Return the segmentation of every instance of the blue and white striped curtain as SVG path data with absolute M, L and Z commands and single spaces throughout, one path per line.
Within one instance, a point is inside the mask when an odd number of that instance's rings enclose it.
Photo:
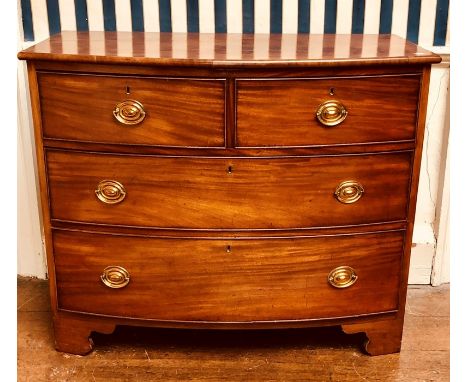
M 227 33 L 363 33 L 367 34 L 384 33 L 393 33 L 425 46 L 448 46 L 449 0 L 194 0 L 21 0 L 21 8 L 25 41 L 39 41 L 63 30 L 94 31 L 122 31 Z

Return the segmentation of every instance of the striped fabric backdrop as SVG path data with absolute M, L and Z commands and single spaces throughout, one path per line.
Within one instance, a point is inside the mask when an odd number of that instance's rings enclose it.
M 21 0 L 21 6 L 24 36 L 25 41 L 39 41 L 62 30 L 81 31 L 123 31 L 229 33 L 344 33 L 368 34 L 385 33 L 392 33 L 406 38 L 427 47 L 449 45 L 449 0 L 194 0 Z

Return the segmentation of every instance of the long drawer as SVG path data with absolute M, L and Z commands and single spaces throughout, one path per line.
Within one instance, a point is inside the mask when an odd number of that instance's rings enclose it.
M 418 75 L 348 78 L 306 79 L 297 80 L 279 79 L 255 80 L 236 80 L 237 104 L 237 117 L 236 140 L 237 146 L 245 147 L 278 146 L 299 146 L 332 145 L 407 140 L 414 140 L 415 134 L 420 79 Z
M 52 219 L 107 224 L 152 227 L 197 229 L 279 229 L 346 225 L 405 220 L 412 152 L 384 154 L 319 157 L 249 158 L 151 157 L 57 151 L 47 151 L 47 162 Z
M 207 80 L 127 77 L 121 76 L 86 75 L 39 73 L 38 80 L 42 111 L 43 135 L 48 138 L 123 144 L 137 144 L 167 146 L 219 147 L 224 147 L 225 127 L 224 80 Z
M 394 232 L 307 238 L 257 239 L 172 239 L 88 233 L 56 230 L 53 235 L 58 304 L 60 309 L 106 315 L 165 320 L 233 322 L 331 318 L 385 312 L 397 309 L 403 239 L 403 232 Z

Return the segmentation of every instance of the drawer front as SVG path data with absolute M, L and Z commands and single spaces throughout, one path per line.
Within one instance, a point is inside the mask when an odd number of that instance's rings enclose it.
M 347 225 L 402 220 L 406 219 L 406 211 L 410 174 L 411 152 L 384 154 L 323 157 L 253 158 L 169 158 L 49 151 L 47 157 L 52 219 L 97 223 L 152 227 L 202 229 L 276 229 Z M 364 192 L 358 200 L 352 203 L 341 203 L 334 194 L 339 186 L 350 180 L 362 186 Z M 341 197 L 350 200 L 358 196 L 357 187 L 341 187 Z
M 224 96 L 225 80 L 164 79 L 39 73 L 38 78 L 42 115 L 44 137 L 51 138 L 123 144 L 135 144 L 169 146 L 224 147 L 224 109 Z
M 237 147 L 329 145 L 405 140 L 414 140 L 418 104 L 420 76 L 413 76 L 362 78 L 340 78 L 289 80 L 236 80 L 237 98 L 237 128 L 236 137 Z M 340 122 L 332 127 L 321 123 L 317 117 L 317 112 L 323 103 L 323 107 L 320 115 L 325 124 Z M 326 101 L 337 101 L 346 111 L 341 114 L 341 108 Z
M 400 264 L 404 233 L 398 232 L 345 236 L 306 238 L 213 240 L 136 237 L 61 231 L 54 231 L 54 252 L 59 308 L 105 315 L 152 319 L 198 321 L 232 321 L 311 319 L 348 316 L 397 310 Z M 337 288 L 330 285 L 328 278 L 331 271 L 340 266 L 352 267 L 357 278 L 353 285 L 343 288 Z M 128 272 L 128 279 L 109 276 L 108 266 L 120 267 L 118 273 Z M 113 287 L 105 285 L 110 279 Z

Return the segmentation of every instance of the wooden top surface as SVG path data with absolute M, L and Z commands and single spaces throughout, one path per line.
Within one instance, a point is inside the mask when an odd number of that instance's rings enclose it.
M 323 35 L 301 34 L 219 34 L 128 32 L 78 32 L 64 31 L 19 53 L 17 58 L 29 60 L 46 60 L 72 62 L 112 64 L 128 64 L 165 66 L 238 67 L 284 67 L 355 66 L 379 64 L 419 64 L 441 62 L 439 56 L 395 35 L 341 35 L 327 34 Z

